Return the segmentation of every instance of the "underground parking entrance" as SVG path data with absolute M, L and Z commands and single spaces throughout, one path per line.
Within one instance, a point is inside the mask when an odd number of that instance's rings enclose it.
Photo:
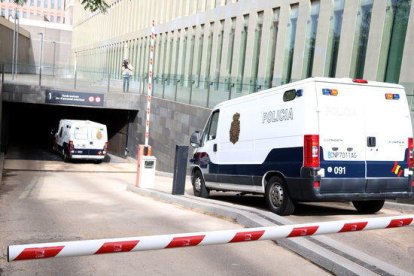
M 107 125 L 108 137 L 108 152 L 113 155 L 120 157 L 125 158 L 127 154 L 128 134 L 129 127 L 133 122 L 138 112 L 137 110 L 128 110 L 88 107 L 80 107 L 59 105 L 37 104 L 9 102 L 3 102 L 2 113 L 2 150 L 5 154 L 6 159 L 50 160 L 61 160 L 61 157 L 52 152 L 52 139 L 51 130 L 56 130 L 61 119 L 89 120 L 101 123 Z

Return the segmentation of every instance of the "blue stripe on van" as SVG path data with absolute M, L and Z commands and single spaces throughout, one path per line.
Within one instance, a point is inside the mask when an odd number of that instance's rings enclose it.
M 254 164 L 248 165 L 244 164 L 234 165 L 219 165 L 210 163 L 210 173 L 215 173 L 231 175 L 254 175 L 258 176 L 262 175 L 267 172 L 273 170 L 278 170 L 284 173 L 285 176 L 290 177 L 300 177 L 300 170 L 302 166 L 303 152 L 302 146 L 297 148 L 272 149 L 265 160 L 262 164 Z
M 300 177 L 300 172 L 303 165 L 303 147 L 276 149 L 272 149 L 262 164 L 242 164 L 220 165 L 211 162 L 207 155 L 203 160 L 195 156 L 192 162 L 199 165 L 204 165 L 208 162 L 210 174 L 220 174 L 240 176 L 262 176 L 269 171 L 280 171 L 287 177 Z M 365 178 L 365 161 L 328 161 L 323 159 L 323 150 L 321 147 L 321 168 L 325 168 L 325 178 Z M 392 171 L 395 161 L 368 161 L 367 166 L 368 170 L 367 177 L 399 177 Z M 397 162 L 402 172 L 407 166 L 407 159 L 401 162 Z M 403 172 L 400 176 L 404 176 Z

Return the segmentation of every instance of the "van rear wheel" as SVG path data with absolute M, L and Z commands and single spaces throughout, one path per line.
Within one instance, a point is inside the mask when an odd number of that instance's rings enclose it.
M 270 179 L 266 187 L 265 196 L 265 200 L 270 211 L 279 215 L 284 216 L 289 215 L 293 213 L 295 208 L 295 204 L 290 197 L 284 181 L 280 178 L 276 176 L 270 177 Z
M 371 200 L 367 201 L 352 201 L 353 204 L 357 211 L 361 213 L 368 214 L 372 214 L 377 212 L 382 209 L 382 208 L 384 204 L 385 200 Z
M 193 190 L 194 195 L 199 197 L 208 198 L 209 196 L 209 191 L 205 185 L 204 179 L 203 178 L 201 172 L 197 170 L 194 174 L 192 178 L 192 182 Z

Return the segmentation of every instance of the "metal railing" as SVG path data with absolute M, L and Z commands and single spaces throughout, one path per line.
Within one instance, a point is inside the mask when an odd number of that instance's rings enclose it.
M 15 69 L 17 73 L 14 81 L 11 75 L 12 63 L 1 64 L 2 82 L 6 81 L 24 84 L 39 85 L 64 90 L 70 90 L 90 92 L 111 93 L 123 93 L 123 80 L 120 70 L 112 72 L 108 72 L 108 70 L 94 70 L 89 68 L 64 66 L 54 66 L 50 64 L 44 64 L 41 71 L 39 66 L 28 64 L 17 63 Z M 270 88 L 270 83 L 254 81 L 248 84 L 229 78 L 223 80 L 213 79 L 203 79 L 192 76 L 187 78 L 183 76 L 171 76 L 159 75 L 153 77 L 153 90 L 152 95 L 155 97 L 192 105 L 210 108 L 223 101 L 254 93 L 258 91 Z M 147 92 L 148 78 L 146 73 L 140 74 L 136 72 L 129 80 L 129 93 L 146 94 Z M 410 109 L 414 111 L 414 91 L 407 91 L 407 97 Z

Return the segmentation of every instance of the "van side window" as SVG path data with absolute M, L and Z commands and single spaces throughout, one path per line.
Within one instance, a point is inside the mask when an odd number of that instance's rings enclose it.
M 62 138 L 63 131 L 63 127 L 61 127 L 59 133 L 59 137 Z
M 216 139 L 218 122 L 219 116 L 219 111 L 215 111 L 211 116 L 205 129 L 203 132 L 202 143 L 203 146 L 206 141 L 207 141 Z
M 285 102 L 294 100 L 296 97 L 297 96 L 296 91 L 295 89 L 290 89 L 292 90 L 285 91 L 283 95 L 283 101 Z

